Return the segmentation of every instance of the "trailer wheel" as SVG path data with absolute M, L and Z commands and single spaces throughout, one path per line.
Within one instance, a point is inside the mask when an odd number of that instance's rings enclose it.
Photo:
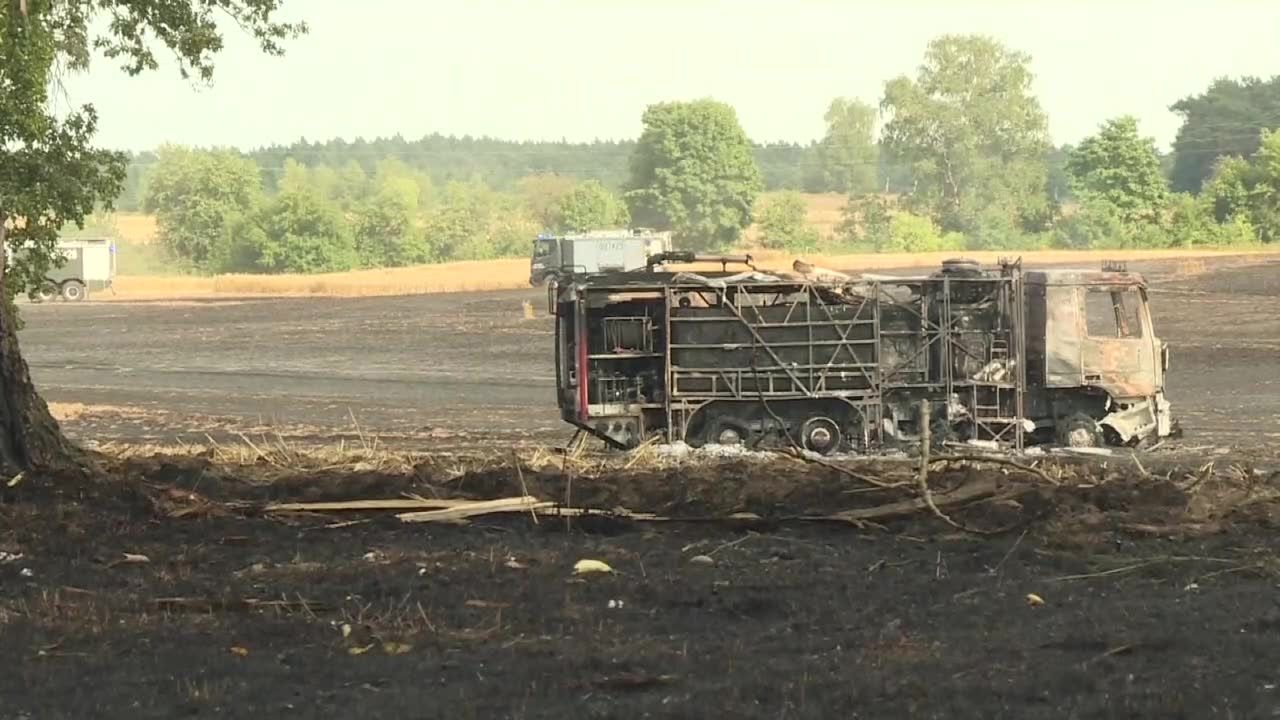
M 68 280 L 62 284 L 61 289 L 62 298 L 66 301 L 71 302 L 76 302 L 83 301 L 86 296 L 86 288 L 84 284 L 76 280 Z
M 830 455 L 841 445 L 842 437 L 838 424 L 832 419 L 825 417 L 814 417 L 806 421 L 801 428 L 800 440 L 805 449 L 823 455 Z
M 1057 437 L 1059 444 L 1067 447 L 1084 448 L 1099 447 L 1104 444 L 1103 433 L 1096 420 L 1082 413 L 1076 413 L 1057 423 Z

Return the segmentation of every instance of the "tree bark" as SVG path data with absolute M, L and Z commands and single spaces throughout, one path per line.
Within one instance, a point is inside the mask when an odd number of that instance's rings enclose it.
M 7 231 L 3 220 L 4 214 L 0 212 L 0 469 L 9 475 L 24 471 L 59 470 L 79 465 L 83 454 L 63 433 L 44 400 L 37 393 L 31 381 L 27 364 L 21 355 L 16 329 L 16 307 L 8 300 L 5 279 Z

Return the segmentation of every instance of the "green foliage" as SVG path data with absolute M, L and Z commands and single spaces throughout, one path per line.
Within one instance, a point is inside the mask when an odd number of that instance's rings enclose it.
M 1154 139 L 1139 136 L 1136 117 L 1124 116 L 1106 122 L 1097 134 L 1086 139 L 1069 153 L 1066 168 L 1077 196 L 1100 199 L 1117 209 L 1122 220 L 1127 223 L 1151 223 L 1160 221 L 1160 214 L 1167 202 L 1167 183 L 1162 173 Z
M 396 159 L 388 159 L 378 164 L 373 178 L 367 180 L 367 187 L 359 187 L 354 195 L 360 198 L 350 212 L 357 255 L 362 267 L 391 267 L 425 263 L 435 259 L 422 234 L 419 220 L 422 207 L 434 202 L 434 189 L 428 177 L 415 172 Z
M 1249 216 L 1253 192 L 1257 179 L 1257 175 L 1249 161 L 1239 157 L 1223 157 L 1218 163 L 1213 175 L 1203 189 L 1202 196 L 1211 208 L 1215 219 L 1219 222 L 1226 222 L 1237 216 Z
M 5 302 L 20 293 L 36 289 L 48 271 L 61 261 L 54 248 L 60 231 L 67 223 L 81 228 L 98 205 L 109 204 L 126 176 L 124 154 L 95 149 L 90 145 L 98 119 L 91 105 L 69 111 L 61 120 L 48 112 L 48 89 L 51 85 L 53 64 L 60 51 L 62 18 L 52 12 L 46 0 L 28 0 L 25 14 L 16 2 L 0 4 L 0 247 L 15 260 L 4 274 Z
M 888 240 L 890 224 L 895 207 L 894 203 L 882 195 L 871 194 L 851 196 L 842 211 L 841 221 L 836 230 L 838 239 L 845 245 L 880 253 Z
M 0 244 L 22 254 L 5 275 L 6 296 L 32 288 L 54 262 L 56 240 L 65 225 L 83 226 L 85 218 L 97 207 L 109 207 L 129 178 L 135 191 L 142 184 L 140 175 L 129 175 L 124 154 L 94 148 L 92 142 L 98 120 L 93 108 L 86 105 L 57 118 L 49 113 L 48 89 L 53 83 L 55 66 L 70 72 L 86 70 L 93 50 L 120 61 L 131 75 L 156 66 L 153 42 L 172 52 L 184 77 L 194 75 L 207 82 L 212 76 L 214 59 L 224 46 L 217 18 L 229 17 L 269 54 L 280 54 L 282 41 L 306 31 L 304 25 L 278 22 L 275 17 L 280 0 L 66 0 L 20 0 L 0 4 Z
M 201 268 L 211 268 L 216 244 L 223 239 L 229 219 L 246 214 L 258 206 L 262 200 L 259 174 L 253 162 L 232 151 L 209 151 L 170 146 L 159 149 L 156 168 L 149 178 L 144 197 L 144 209 L 157 215 L 157 239 L 175 255 Z
M 580 231 L 624 227 L 628 225 L 630 218 L 626 205 L 617 197 L 597 181 L 588 181 L 578 185 L 562 198 L 559 205 L 560 229 L 567 231 Z
M 1252 159 L 1224 158 L 1220 161 L 1202 194 L 1216 221 L 1223 225 L 1233 224 L 1239 229 L 1244 222 L 1253 229 L 1263 242 L 1274 242 L 1280 239 L 1280 131 L 1263 131 L 1258 151 Z
M 907 202 L 910 208 L 932 217 L 946 230 L 976 231 L 981 216 L 999 213 L 1030 230 L 1043 223 L 1050 212 L 1045 159 L 1049 150 L 1046 116 L 1031 91 L 1030 58 L 987 37 L 946 35 L 931 41 L 916 79 L 903 76 L 887 82 L 881 107 L 890 117 L 883 131 L 882 146 L 893 162 L 911 165 L 915 187 Z
M 317 193 L 305 191 L 284 191 L 252 215 L 248 223 L 229 222 L 228 226 L 238 237 L 231 246 L 234 250 L 229 256 L 236 263 L 251 262 L 249 269 L 270 273 L 311 273 L 349 270 L 356 265 L 357 257 L 355 242 L 340 212 Z
M 907 253 L 958 250 L 964 248 L 964 237 L 957 233 L 942 233 L 932 219 L 906 212 L 893 212 L 890 217 L 887 230 L 887 236 L 882 246 L 885 251 Z
M 631 159 L 631 177 L 625 197 L 633 219 L 642 226 L 673 230 L 683 248 L 698 249 L 725 247 L 739 241 L 743 230 L 752 223 L 751 209 L 764 184 L 750 144 L 732 107 L 712 99 L 687 102 L 666 102 L 648 106 L 642 118 L 643 131 Z
M 1259 244 L 1259 233 L 1251 221 L 1244 215 L 1232 217 L 1222 222 L 1215 219 L 1212 200 L 1204 196 L 1197 197 L 1187 193 L 1176 193 L 1169 196 L 1166 205 L 1161 211 L 1161 222 L 1128 222 L 1121 208 L 1099 197 L 1093 197 L 1084 202 L 1073 214 L 1059 222 L 1052 235 L 1054 246 L 1069 249 L 1117 249 L 1179 247 L 1184 248 L 1218 248 L 1255 246 Z
M 1176 191 L 1198 193 L 1211 178 L 1220 157 L 1251 157 L 1261 147 L 1262 130 L 1280 126 L 1280 75 L 1265 81 L 1255 77 L 1237 79 L 1217 78 L 1204 93 L 1184 98 L 1173 104 L 1170 109 L 1182 116 L 1183 122 L 1173 143 L 1174 157 L 1171 181 Z
M 824 115 L 827 131 L 817 148 L 823 172 L 824 188 L 850 194 L 874 192 L 879 184 L 879 150 L 873 139 L 877 109 L 859 100 L 844 98 L 835 98 Z
M 811 251 L 816 247 L 820 238 L 818 230 L 807 223 L 807 205 L 803 197 L 797 192 L 790 191 L 779 194 L 765 202 L 759 214 L 758 221 L 761 233 L 760 243 L 764 248 L 779 249 L 789 249 Z
M 1059 221 L 1053 232 L 1053 242 L 1056 247 L 1077 250 L 1122 247 L 1129 229 L 1120 209 L 1112 203 L 1100 197 L 1091 197 L 1084 200 L 1075 212 Z
M 539 230 L 536 222 L 526 217 L 521 211 L 522 204 L 518 198 L 498 193 L 479 182 L 452 182 L 446 187 L 442 207 L 428 218 L 425 234 L 436 257 L 452 260 L 477 260 L 526 254 L 530 242 Z
M 880 195 L 852 196 L 843 213 L 843 219 L 837 231 L 846 245 L 854 249 L 881 252 L 903 253 L 960 250 L 966 246 L 965 236 L 955 232 L 943 232 L 932 219 L 896 207 L 892 201 Z
M 365 202 L 356 210 L 353 223 L 353 237 L 359 264 L 364 267 L 392 267 L 425 263 L 434 260 L 431 250 L 417 225 L 416 195 L 408 196 L 398 194 L 393 190 L 384 190 Z

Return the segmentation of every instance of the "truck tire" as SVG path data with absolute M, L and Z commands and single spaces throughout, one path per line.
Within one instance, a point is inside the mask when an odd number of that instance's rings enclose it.
M 68 302 L 79 302 L 84 300 L 87 294 L 85 284 L 76 280 L 68 280 L 61 285 L 61 295 L 64 300 Z
M 59 286 L 50 282 L 45 282 L 31 296 L 32 301 L 38 303 L 48 302 L 58 297 L 59 293 Z
M 799 440 L 805 449 L 820 455 L 829 455 L 834 453 L 841 445 L 843 438 L 838 424 L 832 419 L 821 416 L 815 416 L 806 420 L 801 427 Z
M 1093 418 L 1083 413 L 1075 413 L 1059 421 L 1057 425 L 1057 439 L 1059 444 L 1066 447 L 1083 448 L 1095 448 L 1104 446 L 1104 436 L 1101 428 Z

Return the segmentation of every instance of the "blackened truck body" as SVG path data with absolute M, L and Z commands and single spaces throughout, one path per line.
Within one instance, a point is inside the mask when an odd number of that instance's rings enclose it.
M 1173 425 L 1163 388 L 1169 353 L 1152 326 L 1143 276 L 1122 270 L 1023 270 L 1019 262 L 987 268 L 961 259 L 944 263 L 941 270 L 917 276 L 850 276 L 796 264 L 792 273 L 646 271 L 581 276 L 548 292 L 556 319 L 556 367 L 559 408 L 568 422 L 619 447 L 633 447 L 651 437 L 692 444 L 800 445 L 816 452 L 869 452 L 919 440 L 923 405 L 929 405 L 930 436 L 937 441 L 971 442 L 1019 449 L 1029 444 L 1056 442 L 1074 446 L 1131 445 L 1170 434 Z

